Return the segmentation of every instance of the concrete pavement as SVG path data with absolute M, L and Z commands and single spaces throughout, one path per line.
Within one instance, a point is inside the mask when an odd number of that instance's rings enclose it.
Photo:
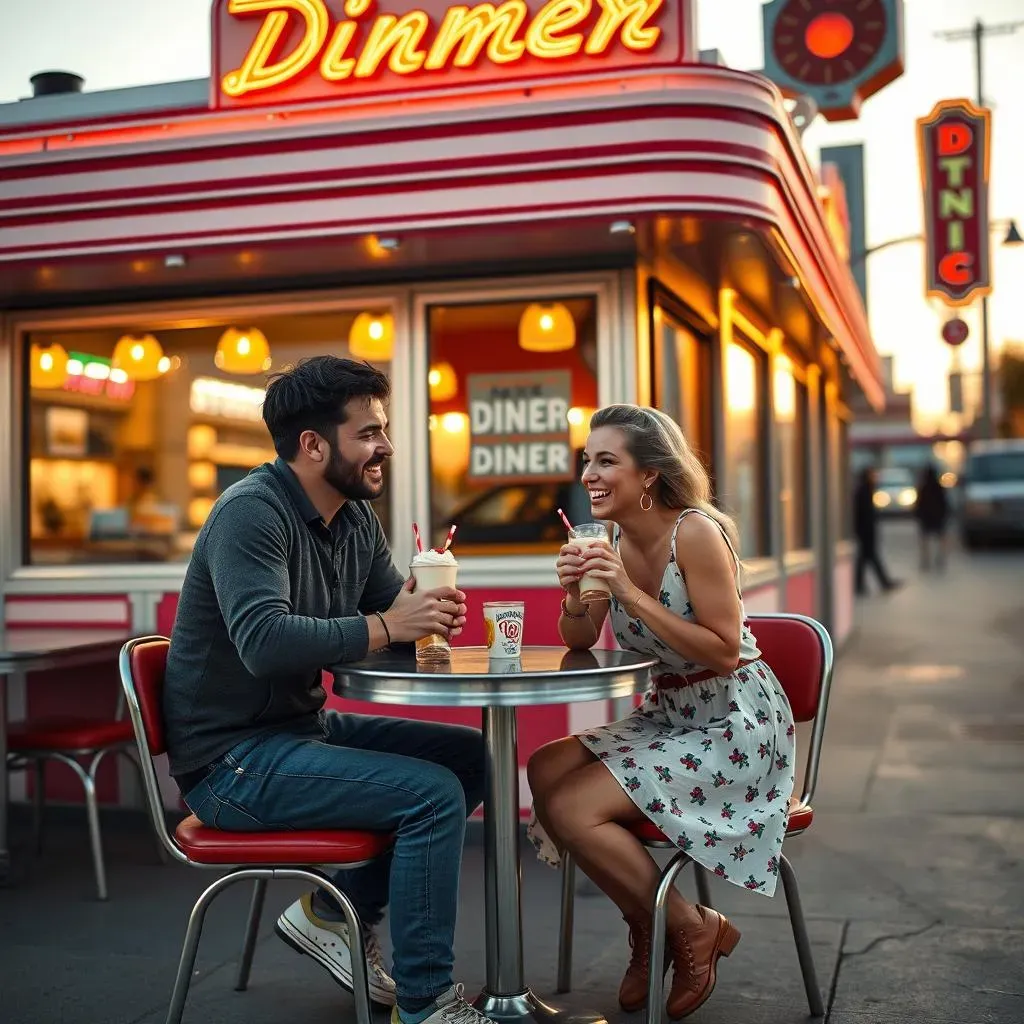
M 786 846 L 799 878 L 831 1024 L 1016 1024 L 1024 1019 L 1024 550 L 955 555 L 944 575 L 918 576 L 912 527 L 897 522 L 884 527 L 885 553 L 905 588 L 858 602 L 858 630 L 839 660 L 812 829 Z M 85 831 L 75 817 L 57 812 L 42 859 L 31 861 L 21 850 L 18 885 L 0 891 L 0 1021 L 11 1024 L 156 1024 L 163 1020 L 189 901 L 212 879 L 206 873 L 158 865 L 140 820 L 108 815 L 108 867 L 112 900 L 106 906 L 92 901 Z M 234 993 L 231 982 L 248 894 L 242 887 L 222 898 L 211 912 L 186 1021 L 328 1024 L 351 1018 L 351 1001 L 309 960 L 297 956 L 271 934 L 272 917 L 294 890 L 272 888 L 249 993 Z M 692 1019 L 703 1024 L 792 1024 L 808 1016 L 782 895 L 770 901 L 719 882 L 713 890 L 717 905 L 739 925 L 744 939 L 721 969 L 718 991 Z M 558 875 L 525 856 L 523 889 L 527 978 L 539 995 L 567 1008 L 604 1010 L 613 1022 L 641 1021 L 616 1010 L 615 993 L 627 956 L 623 924 L 603 896 L 579 896 L 577 903 L 575 991 L 554 997 Z M 457 974 L 472 992 L 484 983 L 481 848 L 467 847 L 457 947 Z M 28 838 L 16 820 L 15 842 Z

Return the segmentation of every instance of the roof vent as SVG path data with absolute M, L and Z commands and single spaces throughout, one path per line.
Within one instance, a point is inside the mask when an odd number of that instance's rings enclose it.
M 51 70 L 38 73 L 32 76 L 30 80 L 33 90 L 33 97 L 35 98 L 60 94 L 81 93 L 85 82 L 84 78 L 72 72 Z

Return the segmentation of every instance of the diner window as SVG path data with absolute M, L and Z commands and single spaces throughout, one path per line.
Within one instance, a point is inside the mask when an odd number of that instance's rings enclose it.
M 573 523 L 591 519 L 589 499 L 579 480 L 590 418 L 597 406 L 596 301 L 589 297 L 567 297 L 555 300 L 436 305 L 428 308 L 429 360 L 431 511 L 431 543 L 441 544 L 451 524 L 457 525 L 460 554 L 516 554 L 555 551 L 566 535 L 556 510 L 561 507 Z
M 783 528 L 784 550 L 788 552 L 802 550 L 810 547 L 808 507 L 808 479 L 807 425 L 808 411 L 807 387 L 797 378 L 794 365 L 787 357 L 781 356 L 775 361 L 774 382 L 774 408 L 778 435 L 780 470 L 780 499 Z
M 668 414 L 677 422 L 690 446 L 709 470 L 712 466 L 711 387 L 709 349 L 709 340 L 661 307 L 656 311 L 653 338 L 654 398 L 656 407 Z
M 261 317 L 258 313 L 195 325 L 151 320 L 134 329 L 104 328 L 34 332 L 26 340 L 28 486 L 25 521 L 27 558 L 34 565 L 188 561 L 196 536 L 220 493 L 255 467 L 277 457 L 261 416 L 266 374 L 304 358 L 327 353 L 367 359 L 388 372 L 394 333 L 391 318 L 383 308 L 350 312 L 297 314 Z M 374 506 L 387 531 L 391 520 L 386 493 Z
M 739 342 L 730 342 L 726 350 L 726 417 L 725 470 L 726 490 L 719 497 L 725 509 L 735 516 L 740 538 L 740 558 L 768 555 L 770 547 L 767 541 L 765 487 L 765 431 L 763 427 L 765 362 L 761 353 Z

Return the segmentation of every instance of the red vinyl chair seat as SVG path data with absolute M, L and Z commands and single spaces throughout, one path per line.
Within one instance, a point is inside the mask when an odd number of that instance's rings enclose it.
M 134 744 L 135 738 L 131 720 L 93 720 L 70 717 L 45 717 L 11 724 L 8 729 L 8 749 L 12 753 L 47 750 L 56 751 L 91 751 L 123 744 Z
M 266 865 L 281 866 L 344 865 L 368 861 L 386 852 L 393 844 L 393 836 L 387 833 L 351 830 L 283 830 L 267 832 L 229 832 L 204 826 L 193 814 L 179 823 L 175 831 L 175 840 L 191 861 L 205 865 Z
M 813 809 L 810 805 L 802 804 L 799 798 L 795 797 L 790 800 L 787 834 L 791 834 L 807 830 L 813 819 Z M 641 842 L 663 843 L 672 843 L 653 822 L 646 818 L 630 824 L 629 829 Z

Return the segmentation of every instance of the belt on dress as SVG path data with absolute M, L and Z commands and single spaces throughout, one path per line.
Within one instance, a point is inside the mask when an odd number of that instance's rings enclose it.
M 712 669 L 707 669 L 685 675 L 672 673 L 655 676 L 652 680 L 657 690 L 684 688 L 706 680 L 720 677 L 722 674 Z M 740 660 L 737 665 L 737 670 L 753 663 L 754 659 Z

